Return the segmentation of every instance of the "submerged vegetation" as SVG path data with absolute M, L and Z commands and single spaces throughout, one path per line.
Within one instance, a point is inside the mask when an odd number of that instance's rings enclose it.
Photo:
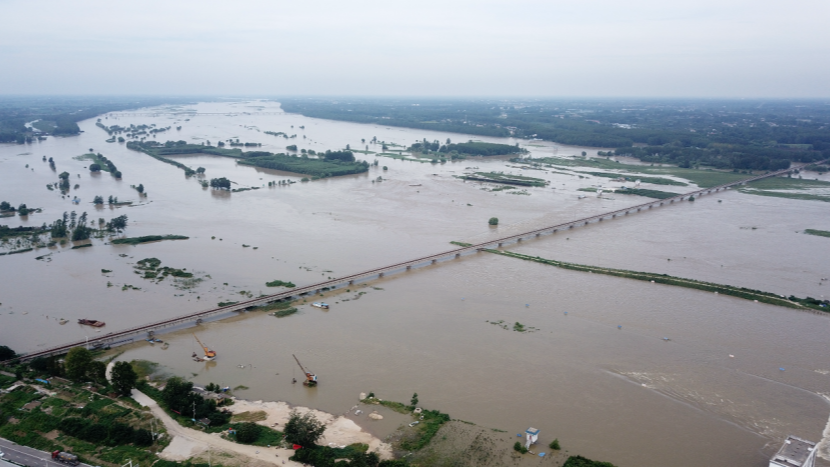
M 800 309 L 811 309 L 829 313 L 829 300 L 818 300 L 809 297 L 803 299 L 792 296 L 787 298 L 776 294 L 752 289 L 677 277 L 661 274 L 591 266 L 553 260 L 496 249 L 482 249 L 486 252 L 544 264 L 566 269 L 602 274 L 689 288 L 701 290 L 786 307 Z M 464 246 L 470 245 L 459 242 L 451 242 L 457 245 Z
M 289 281 L 287 281 L 275 280 L 270 282 L 266 282 L 266 286 L 269 287 L 284 287 L 293 288 L 297 285 Z
M 118 244 L 136 245 L 144 243 L 155 242 L 165 240 L 185 240 L 190 238 L 186 236 L 176 235 L 146 235 L 148 236 L 132 237 L 117 239 L 113 239 L 110 243 L 120 245 Z
M 635 188 L 626 188 L 622 189 L 617 189 L 613 192 L 619 194 L 631 195 L 635 195 L 658 199 L 663 199 L 675 197 L 679 195 L 678 193 L 668 192 L 656 190 L 649 189 Z
M 805 229 L 804 232 L 806 234 L 817 236 L 825 237 L 829 237 L 829 231 L 827 230 Z
M 265 151 L 256 151 L 244 152 L 238 149 L 227 149 L 205 145 L 188 144 L 184 141 L 169 141 L 163 144 L 153 141 L 145 142 L 128 142 L 128 148 L 143 152 L 167 163 L 175 165 L 183 169 L 188 176 L 196 174 L 194 170 L 178 162 L 164 157 L 166 155 L 193 154 L 202 153 L 237 158 L 239 163 L 242 164 L 308 175 L 314 178 L 321 178 L 367 172 L 369 164 L 363 161 L 356 162 L 353 154 L 349 151 L 329 151 L 319 154 L 317 158 L 311 158 L 304 154 L 300 156 L 280 153 L 275 154 Z
M 829 181 L 812 180 L 792 177 L 773 177 L 751 182 L 737 190 L 741 192 L 756 195 L 784 198 L 806 200 L 812 200 L 829 202 Z
M 465 180 L 479 181 L 504 184 L 524 186 L 543 187 L 548 183 L 546 180 L 532 177 L 518 175 L 506 174 L 499 172 L 473 172 L 475 173 L 463 175 L 461 178 Z

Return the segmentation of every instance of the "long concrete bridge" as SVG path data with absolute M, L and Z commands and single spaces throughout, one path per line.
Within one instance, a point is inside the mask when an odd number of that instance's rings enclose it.
M 18 359 L 26 360 L 65 353 L 74 347 L 91 345 L 95 347 L 120 345 L 153 336 L 156 333 L 198 325 L 208 319 L 217 320 L 267 304 L 315 294 L 325 291 L 353 285 L 355 282 L 375 279 L 414 268 L 435 264 L 440 261 L 451 260 L 489 248 L 500 247 L 509 244 L 583 226 L 593 222 L 598 222 L 664 206 L 729 189 L 734 186 L 743 185 L 761 179 L 782 175 L 803 168 L 804 164 L 787 169 L 773 172 L 713 187 L 701 189 L 671 197 L 554 225 L 476 244 L 461 247 L 364 271 L 346 276 L 296 288 L 223 307 L 214 308 L 154 322 L 99 336 L 89 340 L 81 340 L 25 354 Z

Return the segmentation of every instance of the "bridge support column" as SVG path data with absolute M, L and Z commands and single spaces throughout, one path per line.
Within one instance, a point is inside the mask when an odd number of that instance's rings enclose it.
M 456 253 L 455 256 L 455 258 L 460 258 L 461 254 L 460 253 Z
M 536 237 L 540 237 L 540 235 L 542 234 L 538 233 L 534 236 Z
M 616 214 L 613 214 L 612 216 L 613 220 L 616 216 Z
M 603 220 L 602 216 L 601 218 L 598 219 L 598 222 L 602 222 Z
M 573 225 L 571 225 L 570 224 L 569 229 L 571 229 L 575 226 Z
M 523 240 L 521 237 L 517 239 L 517 241 L 518 243 L 522 241 Z
M 384 277 L 384 273 L 383 272 L 378 274 L 379 278 L 380 278 Z
M 435 264 L 437 261 L 438 260 L 434 259 L 431 261 L 431 264 Z
M 354 284 L 354 280 L 350 280 L 348 283 L 349 285 L 353 285 Z
M 503 245 L 504 244 L 500 242 L 499 244 L 498 242 L 498 247 L 500 247 L 500 249 Z
M 406 270 L 411 270 L 411 266 L 409 264 L 406 268 Z

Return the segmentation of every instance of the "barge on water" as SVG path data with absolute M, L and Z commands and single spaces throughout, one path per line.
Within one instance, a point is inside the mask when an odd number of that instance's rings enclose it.
M 79 318 L 78 323 L 82 325 L 86 325 L 96 327 L 101 327 L 105 326 L 105 322 L 100 321 L 92 319 L 80 319 Z
M 315 302 L 311 305 L 314 307 L 315 307 L 323 309 L 329 309 L 329 305 L 327 303 L 321 302 Z

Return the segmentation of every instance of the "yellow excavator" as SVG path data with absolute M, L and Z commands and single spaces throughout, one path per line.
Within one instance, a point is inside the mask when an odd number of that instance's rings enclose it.
M 211 350 L 202 343 L 194 333 L 193 335 L 194 337 L 199 344 L 204 350 L 204 360 L 213 360 L 216 356 L 217 355 L 215 351 Z
M 304 386 L 312 387 L 317 386 L 318 383 L 317 376 L 309 371 L 302 365 L 297 357 L 293 353 L 292 355 L 305 375 L 306 379 L 303 383 Z

